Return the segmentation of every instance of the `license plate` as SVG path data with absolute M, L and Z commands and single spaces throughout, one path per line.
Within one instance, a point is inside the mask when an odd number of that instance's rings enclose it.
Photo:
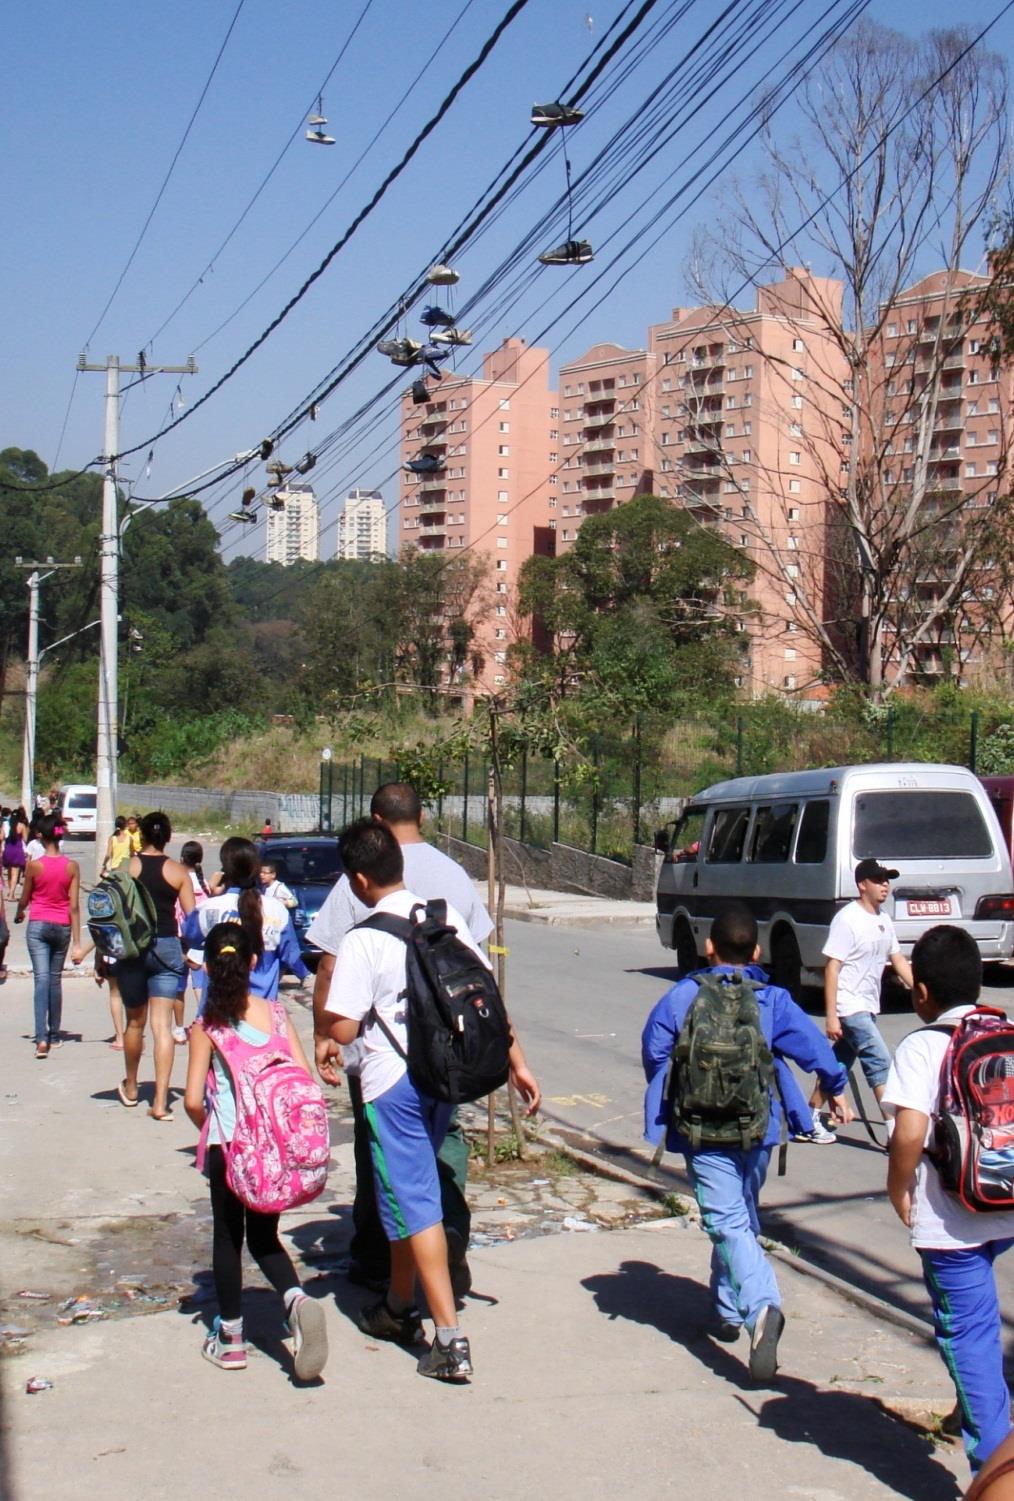
M 908 900 L 907 905 L 907 915 L 911 917 L 945 917 L 951 915 L 951 903 L 949 899 L 935 899 L 933 900 Z

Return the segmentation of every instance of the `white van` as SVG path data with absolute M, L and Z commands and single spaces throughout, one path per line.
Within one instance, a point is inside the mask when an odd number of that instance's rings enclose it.
M 982 783 L 964 767 L 894 762 L 740 778 L 713 785 L 694 796 L 668 834 L 657 886 L 657 929 L 662 945 L 675 949 L 682 971 L 698 967 L 714 917 L 731 900 L 746 902 L 758 919 L 762 962 L 774 980 L 798 996 L 801 985 L 822 983 L 824 960 L 822 950 L 832 916 L 856 895 L 854 867 L 868 855 L 899 871 L 886 906 L 906 954 L 925 928 L 946 920 L 971 932 L 984 959 L 1009 958 L 1014 950 L 1014 875 L 1003 835 Z
M 96 815 L 97 801 L 97 787 L 85 784 L 70 784 L 59 791 L 59 805 L 67 835 L 71 837 L 95 837 L 97 825 Z

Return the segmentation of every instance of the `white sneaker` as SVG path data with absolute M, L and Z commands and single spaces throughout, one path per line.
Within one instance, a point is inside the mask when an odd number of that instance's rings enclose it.
M 188 1039 L 186 1029 L 180 1025 L 173 1025 L 171 1030 L 174 1042 L 178 1045 L 186 1044 Z
M 809 1139 L 818 1144 L 831 1144 L 837 1141 L 836 1133 L 826 1127 L 821 1117 L 819 1108 L 814 1108 L 812 1116 L 814 1126 Z

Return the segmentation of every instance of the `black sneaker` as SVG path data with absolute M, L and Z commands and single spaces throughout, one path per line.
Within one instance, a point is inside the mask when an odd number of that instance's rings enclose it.
M 394 1314 L 385 1297 L 374 1304 L 367 1305 L 359 1312 L 358 1323 L 361 1330 L 373 1338 L 387 1340 L 408 1346 L 419 1343 L 425 1338 L 421 1317 L 417 1309 L 413 1307 L 400 1314 Z
M 537 104 L 533 105 L 530 119 L 532 125 L 548 127 L 563 126 L 579 123 L 584 117 L 583 112 L 575 108 L 563 104 L 558 101 L 541 105 Z
M 742 1331 L 743 1325 L 726 1320 L 719 1320 L 708 1326 L 707 1332 L 711 1338 L 726 1344 L 733 1344 L 737 1342 Z
M 444 458 L 435 454 L 423 453 L 411 459 L 403 466 L 405 470 L 420 475 L 436 474 L 447 466 Z
M 420 1375 L 451 1382 L 464 1382 L 473 1374 L 469 1343 L 466 1337 L 460 1336 L 451 1340 L 445 1347 L 435 1338 L 426 1353 L 422 1355 L 417 1365 L 417 1370 Z
M 461 1303 L 471 1290 L 472 1284 L 472 1276 L 467 1258 L 467 1243 L 462 1235 L 454 1230 L 447 1230 L 446 1234 L 449 1271 L 453 1293 L 456 1303 Z
M 417 405 L 427 403 L 430 399 L 430 394 L 428 389 L 424 380 L 420 379 L 413 382 L 411 389 L 411 395 L 413 404 Z
M 544 265 L 581 265 L 590 262 L 593 258 L 593 252 L 590 242 L 573 240 L 569 240 L 561 245 L 539 255 L 538 259 Z
M 749 1368 L 751 1377 L 760 1381 L 769 1381 L 778 1369 L 777 1361 L 778 1344 L 785 1322 L 781 1309 L 774 1305 L 766 1305 L 760 1311 L 751 1334 Z
M 346 1269 L 345 1274 L 348 1281 L 376 1293 L 385 1293 L 389 1285 L 389 1273 L 363 1265 L 356 1261 L 350 1260 Z

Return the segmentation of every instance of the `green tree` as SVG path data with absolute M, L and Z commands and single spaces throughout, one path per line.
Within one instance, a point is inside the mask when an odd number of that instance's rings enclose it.
M 608 513 L 586 517 L 572 550 L 556 559 L 532 558 L 521 568 L 520 609 L 536 621 L 551 643 L 546 654 L 522 646 L 514 655 L 521 678 L 542 678 L 559 697 L 580 693 L 585 702 L 629 714 L 652 708 L 673 708 L 679 700 L 712 700 L 732 687 L 737 665 L 736 622 L 748 608 L 743 591 L 753 573 L 750 563 L 715 532 L 701 526 L 669 500 L 645 494 Z

